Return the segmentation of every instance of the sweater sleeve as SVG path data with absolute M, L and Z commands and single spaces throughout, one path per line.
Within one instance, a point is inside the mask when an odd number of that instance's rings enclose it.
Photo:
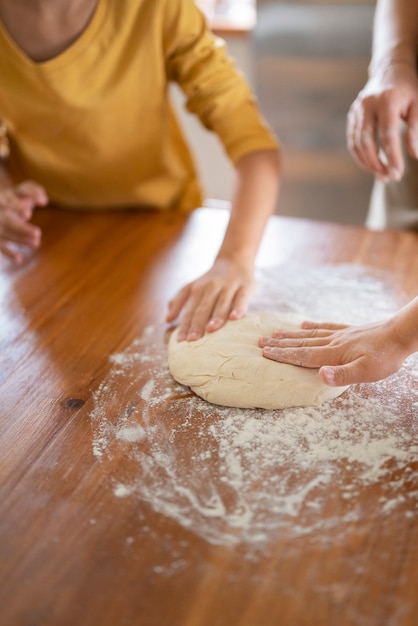
M 178 83 L 186 95 L 186 105 L 188 110 L 198 116 L 205 127 L 218 135 L 230 159 L 234 162 L 247 153 L 260 150 L 277 148 L 277 140 L 268 124 L 261 114 L 255 97 L 245 77 L 236 67 L 234 62 L 228 55 L 224 41 L 213 35 L 207 25 L 205 18 L 193 0 L 162 0 L 163 8 L 163 43 L 167 69 L 169 79 Z

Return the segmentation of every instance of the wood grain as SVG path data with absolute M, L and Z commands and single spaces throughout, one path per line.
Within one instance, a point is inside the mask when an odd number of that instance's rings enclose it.
M 128 454 L 128 445 L 115 445 L 103 461 L 92 452 L 92 416 L 99 388 L 109 421 L 126 406 L 126 419 L 137 414 L 138 423 L 161 432 L 162 450 L 173 455 L 192 483 L 202 467 L 193 458 L 193 448 L 212 451 L 206 462 L 209 475 L 216 473 L 214 441 L 203 441 L 198 432 L 213 418 L 220 419 L 214 408 L 210 414 L 182 390 L 168 402 L 157 394 L 149 404 L 139 404 L 138 392 L 154 362 L 138 360 L 128 377 L 116 374 L 110 355 L 128 352 L 147 327 L 161 328 L 161 337 L 156 337 L 155 360 L 164 346 L 166 304 L 179 287 L 209 266 L 221 240 L 228 214 L 203 208 L 188 216 L 134 212 L 80 213 L 41 209 L 35 217 L 43 232 L 43 246 L 20 268 L 11 267 L 3 258 L 0 271 L 0 582 L 0 621 L 3 626 L 228 626 L 415 625 L 417 608 L 418 542 L 416 510 L 406 509 L 417 490 L 417 462 L 410 464 L 410 479 L 405 481 L 401 472 L 394 468 L 405 502 L 384 516 L 375 504 L 386 495 L 383 479 L 359 490 L 355 505 L 358 515 L 337 542 L 333 530 L 295 535 L 289 526 L 276 530 L 261 550 L 240 540 L 238 528 L 234 542 L 217 544 L 141 496 L 141 480 L 133 497 L 115 497 L 115 481 L 129 481 L 138 470 L 135 457 Z M 273 217 L 258 257 L 258 267 L 280 267 L 289 262 L 310 266 L 353 264 L 384 272 L 388 285 L 399 292 L 400 303 L 418 292 L 418 235 L 394 232 L 376 233 L 357 227 Z M 321 507 L 325 521 L 341 510 L 340 490 L 354 470 L 341 468 L 340 485 L 330 485 Z M 416 436 L 416 412 L 402 416 L 412 439 Z M 187 430 L 178 406 L 192 407 Z M 143 488 L 153 487 L 154 476 L 143 476 Z M 382 407 L 391 403 L 391 394 L 383 389 Z M 289 468 L 278 465 L 275 470 L 285 480 Z M 214 520 L 222 530 L 223 519 Z

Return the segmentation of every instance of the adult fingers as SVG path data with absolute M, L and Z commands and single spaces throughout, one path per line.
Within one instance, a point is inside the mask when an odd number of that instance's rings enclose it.
M 382 161 L 379 155 L 379 147 L 376 134 L 376 127 L 377 123 L 376 112 L 376 102 L 374 96 L 368 96 L 358 100 L 352 105 L 347 118 L 347 145 L 350 152 L 357 163 L 360 167 L 375 174 L 378 177 L 383 178 L 387 176 L 387 167 Z
M 344 329 L 348 327 L 348 325 L 344 324 L 333 323 L 327 322 L 319 322 L 305 321 L 300 325 L 304 329 L 316 329 L 331 330 L 331 331 Z
M 309 348 L 309 349 L 329 346 L 328 338 L 275 338 L 261 337 L 258 342 L 259 347 L 268 347 L 280 349 L 286 351 L 293 349 Z
M 410 108 L 407 117 L 406 121 L 407 125 L 405 136 L 405 140 L 406 146 L 409 152 L 413 158 L 418 159 L 418 103 L 414 104 Z
M 330 330 L 319 328 L 315 329 L 305 330 L 300 330 L 290 331 L 278 329 L 272 332 L 271 338 L 281 339 L 288 338 L 302 339 L 304 338 L 313 339 L 319 337 L 327 337 L 333 334 L 333 330 Z
M 286 348 L 270 346 L 265 346 L 262 353 L 266 358 L 283 363 L 293 365 L 309 368 L 319 368 L 325 363 L 334 365 L 333 352 L 328 350 L 324 347 L 288 347 Z
M 367 370 L 365 370 L 362 360 L 360 358 L 346 364 L 333 366 L 329 365 L 321 367 L 319 371 L 320 376 L 325 383 L 330 386 L 343 386 L 365 382 L 370 382 L 376 380 L 368 374 Z
M 395 181 L 399 181 L 403 175 L 404 163 L 402 153 L 400 129 L 401 112 L 398 103 L 389 95 L 385 98 L 382 97 L 381 105 L 379 109 L 377 133 L 381 147 L 386 157 L 387 163 L 388 174 L 391 179 Z

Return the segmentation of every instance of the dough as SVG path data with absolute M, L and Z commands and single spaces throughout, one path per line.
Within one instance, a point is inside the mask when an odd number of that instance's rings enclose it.
M 249 313 L 241 320 L 229 321 L 219 330 L 213 333 L 209 333 L 195 342 L 177 342 L 177 331 L 172 332 L 168 347 L 168 365 L 173 378 L 180 383 L 187 386 L 200 397 L 214 404 L 244 408 L 253 408 L 278 409 L 302 406 L 312 406 L 340 395 L 347 387 L 330 387 L 324 384 L 320 378 L 317 369 L 309 369 L 275 362 L 262 356 L 262 350 L 258 345 L 258 339 L 262 336 L 270 336 L 274 329 L 299 329 L 302 318 L 293 314 L 271 313 Z

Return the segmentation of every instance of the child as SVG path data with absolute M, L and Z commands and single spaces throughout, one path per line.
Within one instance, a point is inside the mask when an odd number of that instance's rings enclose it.
M 237 181 L 228 228 L 212 268 L 203 276 L 185 286 L 168 305 L 167 321 L 174 321 L 181 313 L 179 339 L 196 340 L 207 330 L 218 330 L 228 318 L 237 319 L 245 313 L 251 288 L 255 256 L 268 218 L 275 208 L 280 172 L 277 141 L 261 116 L 247 83 L 227 56 L 222 42 L 211 34 L 194 0 L 0 0 L 0 150 L 5 156 L 0 167 L 0 251 L 19 264 L 23 256 L 15 244 L 38 248 L 42 232 L 30 222 L 34 207 L 48 204 L 69 209 L 92 210 L 143 208 L 165 211 L 189 211 L 201 205 L 202 197 L 192 158 L 168 100 L 168 83 L 175 80 L 186 93 L 188 109 L 197 114 L 205 126 L 217 133 L 236 168 Z

